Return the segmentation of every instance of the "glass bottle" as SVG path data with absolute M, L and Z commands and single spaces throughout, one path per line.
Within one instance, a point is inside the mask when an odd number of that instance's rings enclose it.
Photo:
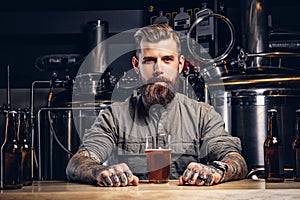
M 16 117 L 17 112 L 9 110 L 6 115 L 5 139 L 1 149 L 1 187 L 4 189 L 17 189 L 22 188 L 22 176 L 21 159 L 22 157 L 21 148 L 17 140 L 17 124 L 16 120 L 17 116 Z
M 22 159 L 21 164 L 22 168 L 23 186 L 32 185 L 32 150 L 29 138 L 29 119 L 27 115 L 26 111 L 19 110 L 18 113 L 18 136 L 19 142 L 21 146 L 22 155 Z
M 161 11 L 160 10 L 159 15 L 154 21 L 153 24 L 169 24 L 169 19 L 167 17 L 163 15 L 163 11 Z
M 265 178 L 266 182 L 282 182 L 284 181 L 283 168 L 281 161 L 280 152 L 281 141 L 278 136 L 277 114 L 277 110 L 275 109 L 271 109 L 269 110 L 268 111 L 268 121 L 267 138 L 264 143 L 264 156 L 265 174 Z
M 292 146 L 294 150 L 295 154 L 295 158 L 294 175 L 294 180 L 296 181 L 300 181 L 300 109 L 297 109 L 296 112 L 296 132 L 295 137 L 293 141 Z

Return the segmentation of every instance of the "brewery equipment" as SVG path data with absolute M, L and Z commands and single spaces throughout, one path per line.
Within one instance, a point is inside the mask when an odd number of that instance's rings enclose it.
M 191 19 L 190 15 L 186 12 L 184 11 L 184 7 L 182 7 L 181 6 L 180 11 L 174 18 L 174 30 L 178 32 L 179 32 L 181 37 L 185 36 L 189 29 L 191 25 Z
M 165 16 L 163 15 L 163 11 L 160 11 L 159 14 L 158 18 L 157 16 L 155 16 L 151 17 L 151 19 L 150 23 L 153 24 L 169 24 L 169 19 Z
M 267 110 L 275 107 L 278 111 L 280 138 L 282 138 L 283 147 L 284 167 L 290 169 L 293 163 L 291 156 L 292 152 L 291 145 L 294 133 L 295 122 L 294 117 L 295 110 L 300 107 L 300 89 L 299 91 L 300 72 L 294 69 L 283 66 L 278 61 L 278 65 L 270 66 L 266 62 L 272 59 L 291 58 L 299 57 L 300 54 L 289 52 L 268 52 L 266 48 L 267 44 L 267 30 L 265 18 L 265 12 L 264 1 L 258 0 L 249 0 L 243 3 L 245 16 L 243 16 L 243 24 L 244 38 L 243 45 L 246 49 L 240 49 L 240 53 L 235 62 L 226 62 L 225 59 L 232 49 L 235 39 L 234 28 L 230 21 L 224 16 L 214 13 L 209 12 L 197 19 L 191 27 L 192 30 L 197 24 L 200 24 L 211 17 L 222 19 L 228 25 L 232 39 L 225 53 L 220 56 L 213 58 L 206 57 L 200 54 L 194 46 L 192 39 L 191 29 L 188 35 L 188 48 L 193 56 L 204 64 L 200 70 L 200 74 L 204 77 L 208 90 L 209 97 L 205 97 L 216 109 L 223 117 L 226 125 L 225 128 L 231 134 L 240 138 L 242 143 L 242 155 L 245 157 L 249 170 L 254 170 L 264 168 L 263 151 L 263 144 L 266 138 L 267 122 Z
M 200 54 L 206 53 L 207 54 L 214 55 L 214 46 L 215 36 L 214 23 L 214 19 L 212 16 L 207 18 L 206 19 L 201 21 L 196 27 L 196 34 L 195 38 L 197 43 L 200 44 Z M 203 9 L 198 12 L 195 14 L 197 19 L 213 13 L 213 11 L 212 10 L 207 8 L 208 9 Z
M 33 132 L 36 128 L 36 134 L 37 156 L 36 161 L 37 165 L 37 177 L 39 180 L 48 179 L 65 179 L 65 167 L 68 161 L 80 144 L 85 130 L 90 127 L 101 110 L 111 103 L 110 98 L 116 79 L 111 73 L 111 69 L 107 69 L 106 63 L 107 59 L 107 50 L 105 40 L 108 36 L 108 25 L 106 21 L 99 20 L 89 22 L 87 27 L 88 45 L 89 52 L 87 56 L 56 54 L 45 56 L 37 59 L 36 66 L 40 68 L 44 71 L 50 71 L 52 75 L 51 80 L 45 81 L 33 81 L 31 91 L 31 108 L 32 122 L 37 122 L 37 127 L 32 126 Z M 34 111 L 34 97 L 36 86 L 45 86 L 49 87 L 46 106 L 38 109 L 36 113 Z M 57 74 L 64 69 L 67 73 L 76 68 L 78 71 L 76 75 L 72 75 L 68 74 L 63 78 Z M 33 120 L 37 114 L 37 121 Z M 74 62 L 71 58 L 75 58 Z
M 108 23 L 105 21 L 101 20 L 97 19 L 99 20 L 91 21 L 88 24 L 87 30 L 88 40 L 88 51 L 91 57 L 90 59 L 90 63 L 87 65 L 83 69 L 79 69 L 81 74 L 94 73 L 103 73 L 105 70 L 107 66 L 106 67 L 107 57 L 107 46 L 105 42 L 104 43 L 105 40 L 108 36 Z
M 242 7 L 244 15 L 242 16 L 243 20 L 242 26 L 244 35 L 244 46 L 247 52 L 252 53 L 259 53 L 266 52 L 268 47 L 267 40 L 268 35 L 267 32 L 267 21 L 265 4 L 265 0 L 247 0 L 242 2 Z M 263 62 L 266 60 L 262 57 L 254 57 L 251 66 L 263 66 L 267 63 Z

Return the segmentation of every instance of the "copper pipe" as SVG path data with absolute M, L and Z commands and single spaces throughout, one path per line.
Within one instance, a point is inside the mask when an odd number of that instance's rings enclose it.
M 286 77 L 282 78 L 271 78 L 259 79 L 255 79 L 242 81 L 238 81 L 228 82 L 218 83 L 208 84 L 209 87 L 214 86 L 219 86 L 234 85 L 251 84 L 259 83 L 272 82 L 276 82 L 293 81 L 300 81 L 300 77 L 293 77 L 289 78 Z

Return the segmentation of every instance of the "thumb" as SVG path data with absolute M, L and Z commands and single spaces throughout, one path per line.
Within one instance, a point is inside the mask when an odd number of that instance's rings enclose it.
M 132 182 L 134 186 L 138 186 L 139 182 L 139 178 L 137 176 L 133 175 L 133 181 Z
M 179 185 L 181 186 L 185 184 L 185 183 L 182 176 L 180 176 L 179 181 Z

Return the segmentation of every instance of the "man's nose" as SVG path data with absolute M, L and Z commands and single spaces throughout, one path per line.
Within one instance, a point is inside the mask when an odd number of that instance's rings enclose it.
M 159 61 L 155 63 L 153 67 L 153 71 L 156 73 L 161 73 L 162 71 L 162 66 Z

